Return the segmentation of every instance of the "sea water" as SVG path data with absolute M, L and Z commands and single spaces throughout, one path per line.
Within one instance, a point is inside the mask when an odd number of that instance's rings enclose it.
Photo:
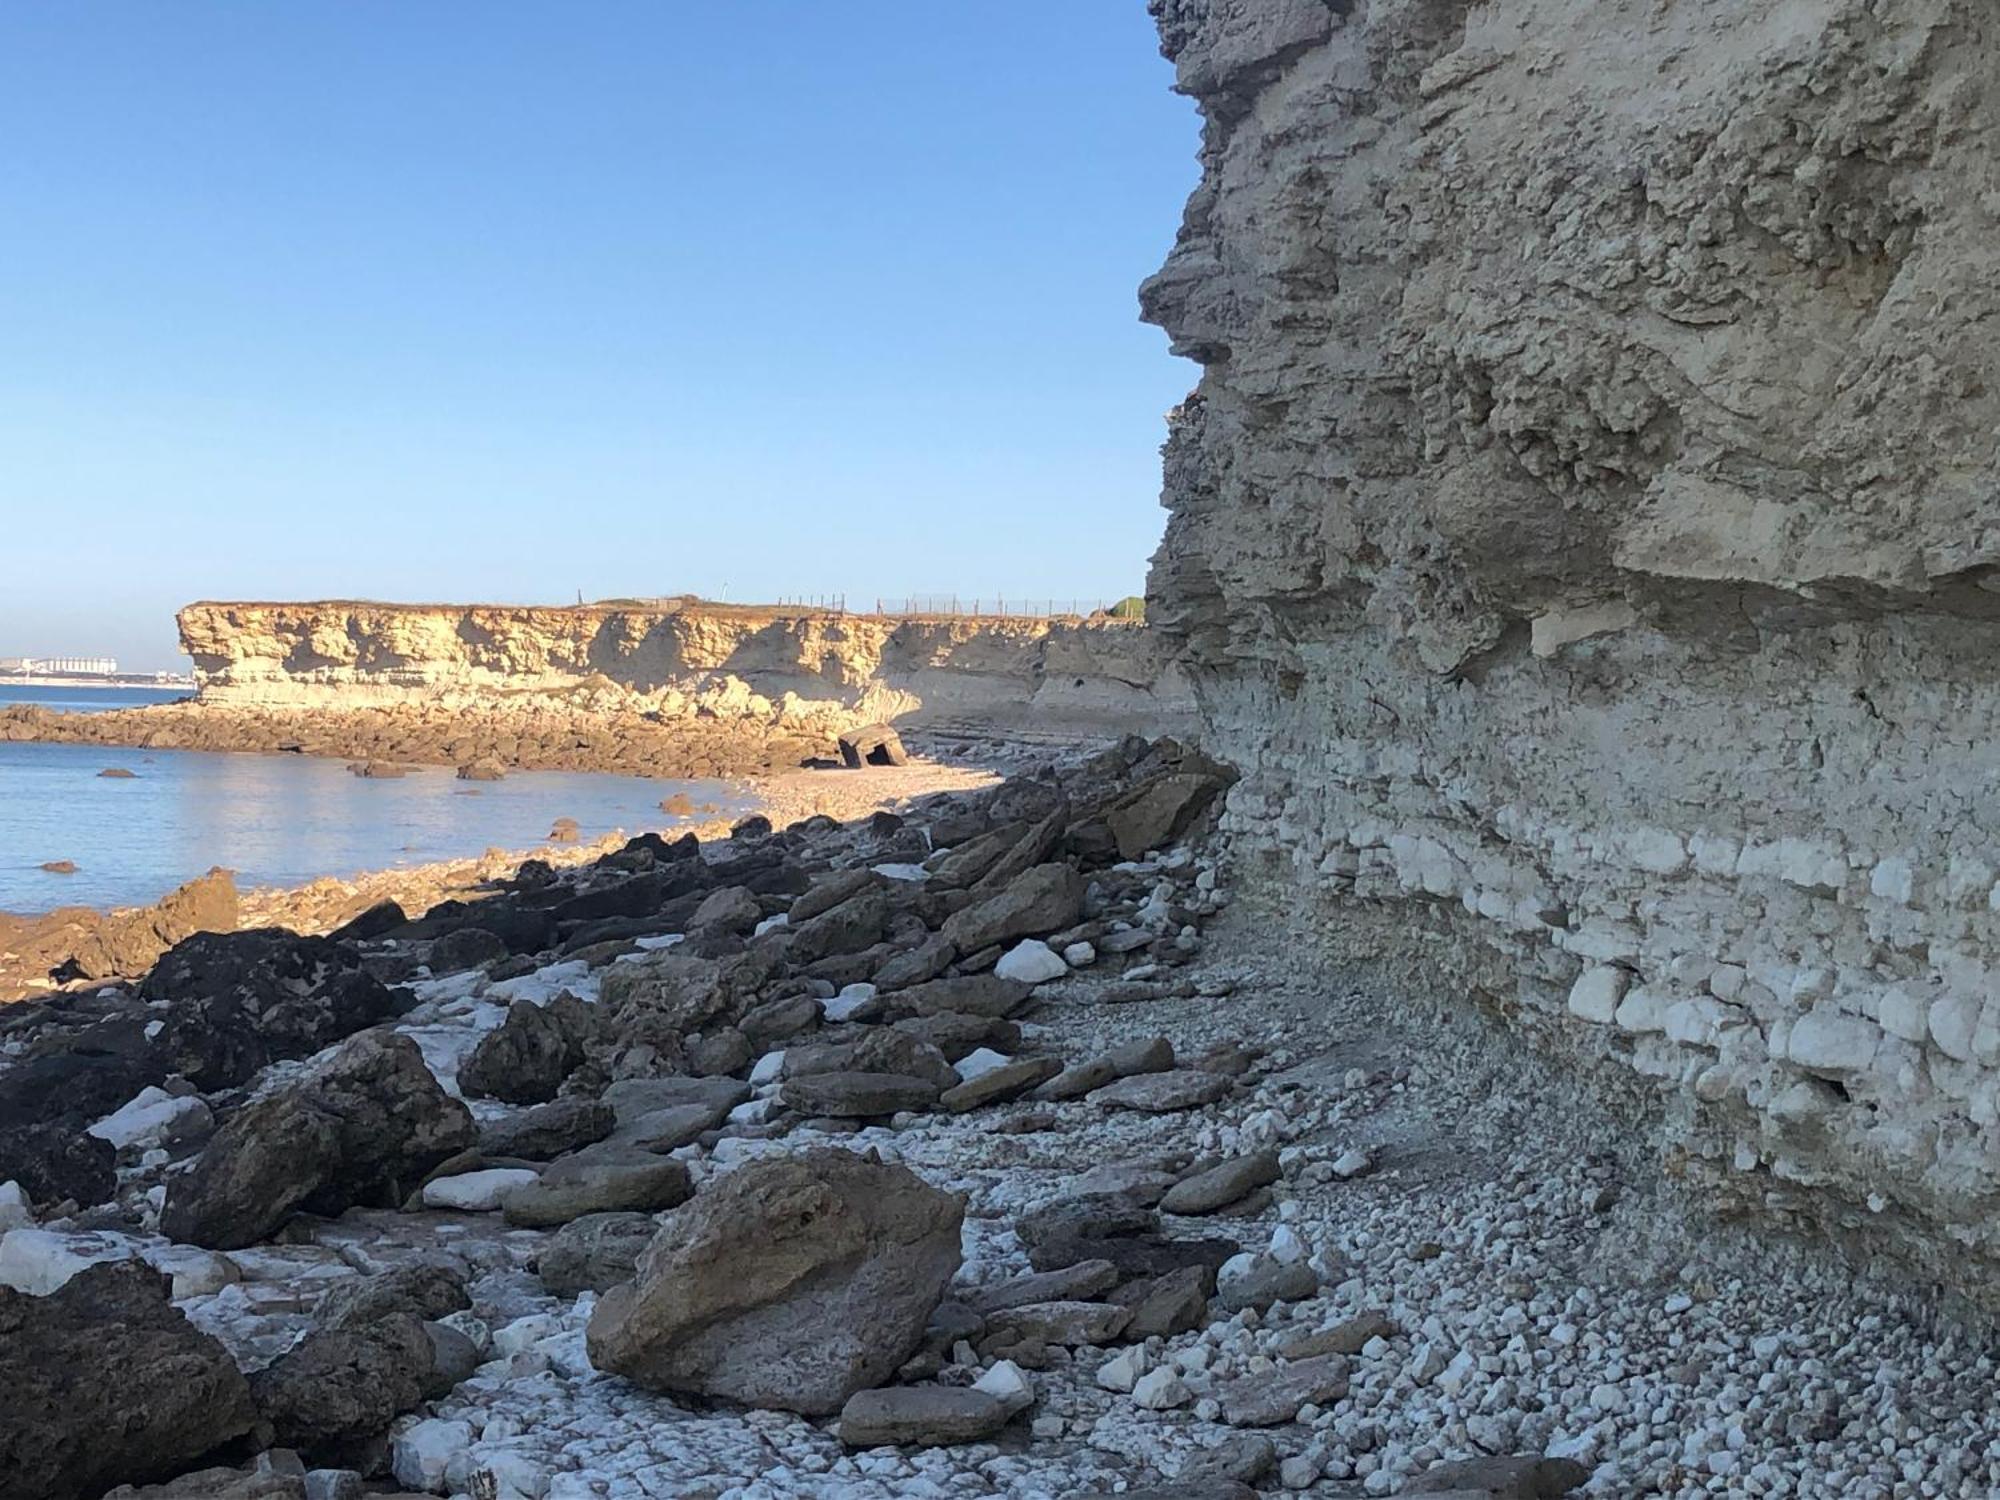
M 661 811 L 660 802 L 680 792 L 727 815 L 746 805 L 742 792 L 725 783 L 562 772 L 517 772 L 498 782 L 459 782 L 450 768 L 414 768 L 403 778 L 357 778 L 340 761 L 296 755 L 152 750 L 77 744 L 0 743 L 0 911 L 31 914 L 65 904 L 99 907 L 147 904 L 215 865 L 234 870 L 239 886 L 296 885 L 314 879 L 479 855 L 489 848 L 523 849 L 544 843 L 556 818 L 574 818 L 585 841 L 612 831 L 671 830 L 679 820 Z M 32 702 L 79 712 L 168 700 L 180 694 L 149 689 L 66 687 L 0 688 L 0 703 Z M 75 874 L 50 873 L 41 864 L 67 860 L 77 865 Z M 106 768 L 130 770 L 131 779 L 101 777 Z

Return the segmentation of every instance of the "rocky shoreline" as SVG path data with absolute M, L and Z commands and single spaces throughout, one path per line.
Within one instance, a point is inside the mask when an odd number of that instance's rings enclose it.
M 330 874 L 296 887 L 237 888 L 229 871 L 210 870 L 146 907 L 106 910 L 72 905 L 37 914 L 0 913 L 0 1006 L 64 987 L 141 976 L 166 949 L 196 933 L 279 926 L 308 936 L 332 932 L 371 908 L 389 902 L 416 918 L 442 902 L 480 899 L 496 890 L 529 858 L 560 871 L 599 859 L 624 845 L 626 834 L 614 833 L 589 842 L 553 841 L 529 850 L 489 850 L 479 856 L 373 871 L 349 877 Z M 995 779 L 985 763 L 1004 764 L 1019 748 L 982 745 L 975 762 L 955 763 L 928 756 L 898 768 L 863 767 L 832 773 L 791 771 L 738 784 L 744 806 L 724 816 L 693 806 L 671 814 L 663 801 L 660 830 L 710 840 L 726 836 L 738 817 L 761 816 L 783 825 L 816 815 L 851 820 L 937 791 L 973 789 Z
M 1136 743 L 850 824 L 816 816 L 711 842 L 647 836 L 573 870 L 527 864 L 490 897 L 409 920 L 382 908 L 331 939 L 262 931 L 188 938 L 135 983 L 0 1011 L 0 1498 L 235 1499 L 427 1494 L 513 1500 L 962 1495 L 1244 1500 L 1256 1495 L 1976 1495 L 2000 1478 L 1983 1433 L 1991 1342 L 1876 1279 L 1686 1217 L 1634 1123 L 1601 1117 L 1496 1034 L 1361 980 L 1302 971 L 1269 941 L 1281 924 L 1232 900 L 1227 850 L 1210 830 L 1228 773 L 1171 743 Z
M 522 705 L 454 706 L 408 704 L 385 707 L 317 708 L 258 708 L 205 703 L 197 699 L 87 713 L 62 712 L 26 705 L 0 709 L 0 742 L 50 742 L 148 749 L 307 754 L 366 763 L 614 773 L 684 780 L 772 775 L 816 760 L 837 762 L 839 725 L 800 727 L 757 717 L 671 716 L 642 711 L 621 703 L 539 697 Z

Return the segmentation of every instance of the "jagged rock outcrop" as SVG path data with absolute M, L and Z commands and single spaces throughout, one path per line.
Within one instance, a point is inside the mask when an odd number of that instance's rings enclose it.
M 1184 652 L 1214 749 L 1244 768 L 1225 824 L 1268 888 L 1340 902 L 1324 940 L 1448 969 L 1509 1023 L 1607 1084 L 1630 1079 L 1663 1103 L 1673 1165 L 1741 1202 L 1887 1236 L 1937 1275 L 1977 1287 L 2000 1255 L 2000 835 L 1982 813 L 1987 744 L 2000 722 L 1995 346 L 1986 330 L 2000 181 L 1994 16 L 1966 0 L 1794 0 L 1787 4 L 1254 0 L 1152 0 L 1166 52 L 1205 115 L 1201 178 L 1172 256 L 1141 293 L 1145 311 L 1204 372 L 1173 424 L 1164 467 L 1170 524 L 1151 579 L 1149 616 Z
M 445 1094 L 409 1037 L 378 1029 L 352 1036 L 305 1076 L 254 1100 L 231 1118 L 209 1144 L 193 1169 L 170 1182 L 161 1212 L 161 1231 L 177 1241 L 221 1250 L 251 1246 L 276 1231 L 295 1210 L 335 1215 L 356 1204 L 398 1204 L 432 1167 L 474 1143 L 475 1129 L 465 1105 Z

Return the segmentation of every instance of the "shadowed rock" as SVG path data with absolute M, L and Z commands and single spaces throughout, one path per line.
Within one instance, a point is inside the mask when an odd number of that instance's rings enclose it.
M 347 1041 L 317 1072 L 242 1109 L 217 1132 L 192 1171 L 171 1181 L 161 1217 L 161 1231 L 176 1240 L 217 1250 L 257 1244 L 299 1209 L 333 1215 L 360 1204 L 394 1205 L 431 1168 L 472 1143 L 475 1128 L 464 1105 L 443 1093 L 411 1039 L 388 1032 L 368 1032 Z
M 46 1298 L 0 1289 L 0 1493 L 7 1500 L 80 1500 L 118 1484 L 169 1478 L 211 1451 L 249 1431 L 257 1418 L 248 1385 L 222 1344 L 198 1330 L 169 1302 L 170 1278 L 134 1260 L 90 1266 Z

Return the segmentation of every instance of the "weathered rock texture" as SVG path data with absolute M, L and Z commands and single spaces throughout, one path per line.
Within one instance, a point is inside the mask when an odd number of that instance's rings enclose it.
M 646 606 L 532 607 L 416 606 L 334 602 L 287 604 L 198 603 L 181 610 L 178 623 L 205 702 L 271 706 L 391 706 L 406 702 L 486 703 L 498 695 L 599 693 L 614 698 L 641 698 L 670 713 L 703 710 L 800 722 L 931 719 L 968 711 L 1115 712 L 1141 716 L 1185 706 L 1185 686 L 1144 628 L 1114 620 L 871 616 L 726 606 L 687 601 Z
M 1985 803 L 2000 705 L 2000 513 L 1993 502 L 2000 391 L 1989 318 L 2000 216 L 1996 20 L 1967 0 L 1796 0 L 1754 7 L 1709 0 L 1152 0 L 1166 51 L 1205 115 L 1202 173 L 1175 250 L 1141 298 L 1204 376 L 1174 420 L 1165 462 L 1170 525 L 1151 580 L 1150 618 L 1183 648 L 1215 749 L 1244 767 L 1227 822 L 1277 888 L 1341 902 L 1329 939 L 1442 963 L 1511 1024 L 1605 1080 L 1641 1078 L 1663 1099 L 1675 1165 L 1762 1208 L 1879 1230 L 1961 1286 L 1989 1281 L 2000 1244 L 2000 831 Z
M 248 1385 L 222 1344 L 196 1329 L 168 1299 L 171 1279 L 134 1261 L 88 1267 L 48 1297 L 28 1296 L 0 1287 L 0 1372 L 8 1395 L 0 1405 L 0 1500 L 64 1500 L 101 1495 L 112 1483 L 169 1478 L 212 1450 L 249 1431 L 257 1418 Z

